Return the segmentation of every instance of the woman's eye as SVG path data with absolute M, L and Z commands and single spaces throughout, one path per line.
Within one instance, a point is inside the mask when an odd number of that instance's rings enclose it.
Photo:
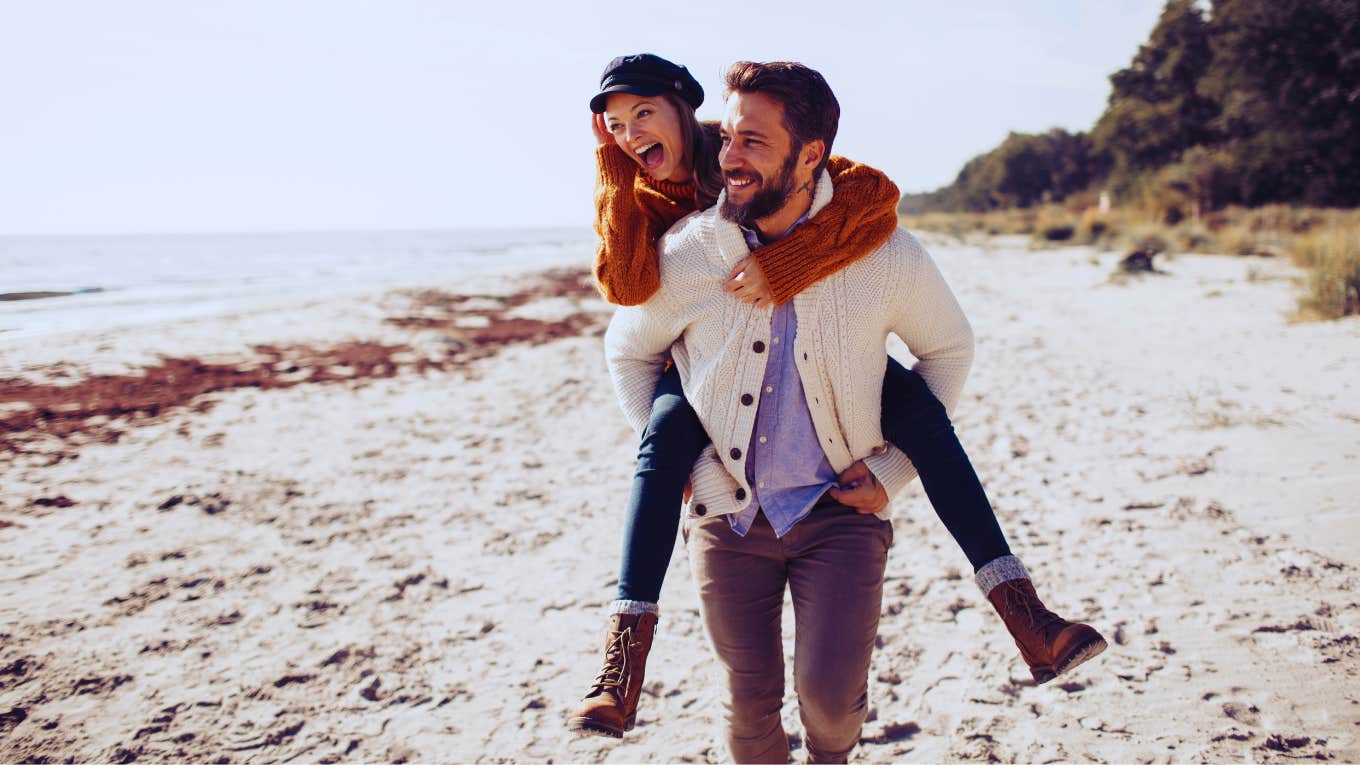
M 611 132 L 618 132 L 622 129 L 622 125 L 619 123 L 613 123 L 608 126 L 608 130 Z
M 651 115 L 653 112 L 649 109 L 642 109 L 635 114 L 640 119 L 644 118 Z

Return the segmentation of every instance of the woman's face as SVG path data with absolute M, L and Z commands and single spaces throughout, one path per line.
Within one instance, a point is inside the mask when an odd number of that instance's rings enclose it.
M 680 112 L 668 99 L 660 96 L 642 96 L 626 93 L 615 93 L 608 97 L 604 114 L 605 124 L 619 147 L 629 156 L 639 163 L 646 172 L 655 179 L 676 182 L 689 181 L 692 175 L 683 143 Z

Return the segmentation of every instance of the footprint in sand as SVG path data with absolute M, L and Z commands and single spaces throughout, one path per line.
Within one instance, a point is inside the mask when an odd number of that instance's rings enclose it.
M 1222 707 L 1224 715 L 1242 724 L 1255 727 L 1260 725 L 1260 711 L 1258 707 L 1237 702 L 1226 702 Z

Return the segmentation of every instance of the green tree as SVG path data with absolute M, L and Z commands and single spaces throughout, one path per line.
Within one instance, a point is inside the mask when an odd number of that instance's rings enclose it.
M 1027 207 L 1046 201 L 1060 201 L 1070 194 L 1087 188 L 1106 171 L 1101 158 L 1093 154 L 1090 138 L 1085 133 L 1072 133 L 1055 128 L 1041 134 L 1010 133 L 998 147 L 968 161 L 950 186 L 926 194 L 906 196 L 898 209 L 906 213 L 939 209 L 981 211 L 998 208 Z
M 1210 25 L 1213 59 L 1199 90 L 1222 105 L 1215 124 L 1225 137 L 1224 149 L 1237 169 L 1239 201 L 1254 205 L 1281 200 L 1323 205 L 1360 205 L 1360 5 L 1354 0 L 1214 0 Z
M 1112 89 L 1106 109 L 1091 132 L 1096 151 L 1109 155 L 1113 162 L 1116 185 L 1122 185 L 1138 173 L 1175 161 L 1186 148 L 1214 140 L 1212 122 L 1218 111 L 1215 101 L 1199 92 L 1199 82 L 1211 64 L 1210 26 L 1194 0 L 1168 0 L 1146 44 L 1142 45 L 1129 66 L 1110 76 Z

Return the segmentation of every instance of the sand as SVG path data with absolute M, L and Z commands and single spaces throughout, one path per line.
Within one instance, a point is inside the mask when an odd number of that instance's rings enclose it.
M 570 273 L 445 285 L 437 292 L 346 297 L 184 322 L 0 344 L 0 761 L 386 761 L 723 762 L 720 687 L 682 547 L 673 556 L 637 728 L 622 741 L 569 735 L 563 719 L 595 671 L 603 608 L 613 593 L 621 516 L 635 445 L 608 383 L 599 336 L 610 312 Z M 1115 256 L 1076 248 L 1031 253 L 1005 239 L 974 247 L 933 239 L 928 243 L 974 324 L 979 352 L 955 421 L 1010 538 L 1052 607 L 1098 626 L 1112 641 L 1106 654 L 1052 684 L 1034 688 L 1009 638 L 969 579 L 966 563 L 916 486 L 897 503 L 880 638 L 871 673 L 870 715 L 855 761 L 1086 760 L 1102 762 L 1360 760 L 1360 394 L 1360 320 L 1291 324 L 1296 272 L 1275 260 L 1191 256 L 1158 263 L 1166 273 L 1110 283 Z M 799 730 L 792 695 L 784 710 L 789 731 Z

